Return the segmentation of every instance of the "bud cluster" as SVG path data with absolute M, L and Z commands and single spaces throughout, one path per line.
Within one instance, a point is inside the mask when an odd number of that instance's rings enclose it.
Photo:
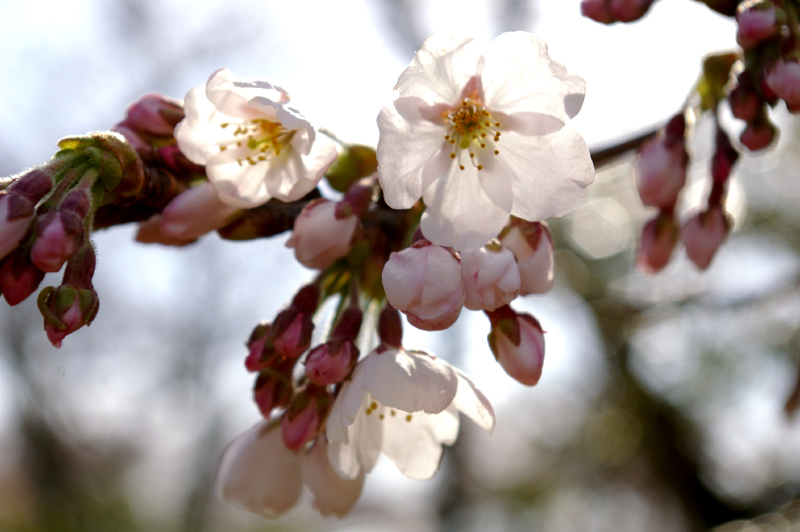
M 731 224 L 722 204 L 723 199 L 732 170 L 739 157 L 739 153 L 733 146 L 727 134 L 718 124 L 715 139 L 715 149 L 711 164 L 711 190 L 708 197 L 706 210 L 692 214 L 680 227 L 675 215 L 678 197 L 686 182 L 686 172 L 689 156 L 685 146 L 686 136 L 686 121 L 682 113 L 672 118 L 660 135 L 646 142 L 640 150 L 636 168 L 636 184 L 642 202 L 646 205 L 658 208 L 658 213 L 646 222 L 643 228 L 637 263 L 644 271 L 653 272 L 661 270 L 668 264 L 679 241 L 683 241 L 688 257 L 701 270 L 707 269 L 715 253 L 728 234 Z

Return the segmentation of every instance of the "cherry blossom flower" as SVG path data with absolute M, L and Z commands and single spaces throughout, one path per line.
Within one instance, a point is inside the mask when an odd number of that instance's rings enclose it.
M 299 499 L 304 483 L 314 495 L 316 509 L 323 515 L 335 514 L 341 517 L 351 509 L 359 498 L 364 482 L 364 474 L 357 475 L 354 480 L 342 479 L 333 470 L 327 458 L 327 449 L 325 437 L 318 438 L 308 453 L 287 449 L 284 445 L 279 428 L 266 422 L 261 422 L 232 442 L 223 454 L 218 468 L 216 487 L 220 498 L 239 508 L 268 517 L 274 517 L 290 509 Z
M 357 365 L 351 380 L 344 383 L 329 416 L 327 426 L 328 454 L 332 467 L 344 478 L 354 479 L 362 472 L 371 472 L 381 452 L 389 457 L 403 474 L 410 478 L 425 479 L 432 477 L 439 466 L 443 444 L 450 445 L 456 440 L 459 426 L 459 412 L 463 413 L 489 432 L 493 431 L 495 421 L 493 409 L 484 395 L 468 378 L 444 361 L 426 353 L 399 348 L 373 352 Z
M 380 183 L 389 206 L 399 209 L 409 208 L 422 196 L 427 207 L 420 223 L 427 240 L 462 251 L 475 251 L 500 232 L 510 214 L 532 222 L 566 214 L 582 203 L 595 172 L 584 139 L 566 123 L 581 110 L 586 85 L 579 76 L 568 73 L 564 66 L 550 59 L 545 42 L 525 32 L 503 33 L 485 48 L 472 39 L 433 35 L 426 40 L 396 84 L 396 100 L 383 108 L 378 117 L 380 136 L 377 150 Z
M 345 256 L 350 250 L 352 240 L 359 222 L 359 218 L 345 208 L 340 208 L 338 203 L 321 199 L 308 204 L 296 219 L 291 237 L 286 241 L 286 246 L 295 250 L 295 256 L 300 263 L 309 268 L 316 269 L 325 269 L 338 259 Z
M 223 202 L 236 208 L 251 208 L 262 204 L 273 197 L 283 201 L 293 201 L 299 199 L 314 188 L 338 154 L 333 142 L 324 135 L 318 136 L 312 125 L 296 110 L 285 105 L 290 99 L 286 91 L 265 81 L 253 80 L 235 80 L 229 69 L 220 69 L 213 73 L 205 86 L 196 87 L 187 93 L 184 108 L 187 117 L 175 128 L 175 137 L 182 152 L 194 163 L 205 165 L 207 175 Z
M 520 271 L 512 251 L 494 240 L 476 252 L 462 252 L 461 257 L 461 271 L 465 294 L 464 306 L 471 310 L 493 310 L 509 303 L 520 294 Z

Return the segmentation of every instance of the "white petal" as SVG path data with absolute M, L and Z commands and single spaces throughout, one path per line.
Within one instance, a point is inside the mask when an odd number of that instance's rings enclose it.
M 451 444 L 456 440 L 459 424 L 456 408 L 449 408 L 438 414 L 427 414 L 420 412 L 409 414 L 398 410 L 394 416 L 390 410 L 384 418 L 384 436 L 383 451 L 395 464 L 403 475 L 415 479 L 427 479 L 432 477 L 439 468 L 442 452 L 442 444 Z
M 486 106 L 490 109 L 508 114 L 526 111 L 551 115 L 565 122 L 576 115 L 582 105 L 585 92 L 585 82 L 577 75 L 568 73 L 563 64 L 550 60 L 546 44 L 540 39 L 526 32 L 512 32 L 502 34 L 490 43 L 484 54 L 485 64 L 482 74 Z
M 217 475 L 216 487 L 218 496 L 224 500 L 242 509 L 269 517 L 273 517 L 291 508 L 298 501 L 302 488 L 301 466 L 302 455 L 286 448 L 283 443 L 279 426 L 268 427 L 268 422 L 261 422 L 229 445 L 222 455 Z
M 470 78 L 477 73 L 481 45 L 472 39 L 456 38 L 435 33 L 424 41 L 421 48 L 415 55 L 409 67 L 401 74 L 395 87 L 399 92 L 400 97 L 417 96 L 430 103 L 454 103 L 459 101 L 462 90 Z
M 325 437 L 318 437 L 305 459 L 302 468 L 303 480 L 315 498 L 314 505 L 323 516 L 334 514 L 341 517 L 348 513 L 359 499 L 363 487 L 365 475 L 362 470 L 354 480 L 347 480 L 340 477 L 332 467 L 329 461 L 327 452 L 327 441 Z
M 219 111 L 229 116 L 247 120 L 261 116 L 263 111 L 250 105 L 250 100 L 256 97 L 273 101 L 277 103 L 284 103 L 288 101 L 288 94 L 280 88 L 265 81 L 255 80 L 241 80 L 235 81 L 231 70 L 222 68 L 216 71 L 210 76 L 205 88 L 207 98 Z
M 422 352 L 408 352 L 404 350 L 390 350 L 382 353 L 372 352 L 361 363 L 366 386 L 378 402 L 387 407 L 410 412 L 424 411 L 430 413 L 439 413 L 452 403 L 457 390 L 457 376 L 452 366 L 440 359 Z
M 427 260 L 422 260 L 424 253 L 415 248 L 407 248 L 400 252 L 392 252 L 389 260 L 384 266 L 382 274 L 382 280 L 387 299 L 397 309 L 404 310 L 416 299 L 420 296 L 425 284 L 427 273 Z
M 278 178 L 273 178 L 274 170 L 270 169 L 268 188 L 272 196 L 283 201 L 294 201 L 303 197 L 315 187 L 336 159 L 337 153 L 335 145 L 331 139 L 325 135 L 319 135 L 313 143 L 308 154 L 303 155 L 291 150 L 295 156 L 290 158 L 283 169 L 284 173 Z M 277 186 L 273 183 L 277 182 Z
M 492 433 L 495 426 L 495 415 L 491 404 L 485 396 L 474 384 L 468 377 L 459 371 L 458 376 L 459 383 L 458 387 L 458 391 L 453 404 L 459 411 L 471 419 L 479 426 Z
M 409 209 L 421 196 L 425 186 L 442 175 L 452 163 L 449 157 L 450 147 L 444 137 L 447 133 L 443 123 L 437 124 L 422 116 L 419 106 L 425 104 L 420 98 L 401 98 L 383 108 L 378 117 L 380 136 L 377 148 L 377 157 L 379 164 L 379 177 L 386 201 L 394 209 Z
M 465 170 L 461 170 L 454 164 L 448 175 L 438 180 L 425 190 L 423 195 L 427 208 L 421 220 L 421 229 L 427 239 L 442 246 L 451 246 L 461 251 L 475 251 L 497 235 L 506 223 L 509 213 L 491 201 L 481 184 L 477 169 L 467 162 Z M 489 179 L 492 175 L 486 173 L 484 179 Z
M 368 408 L 374 400 L 371 396 L 366 395 L 353 422 L 348 429 L 348 439 L 347 443 L 331 441 L 328 450 L 328 456 L 332 466 L 342 478 L 353 479 L 358 475 L 360 471 L 371 472 L 380 454 L 383 439 L 382 428 L 379 417 L 381 408 L 379 404 L 377 411 L 370 408 L 370 415 L 365 414 Z
M 552 217 L 560 217 L 574 210 L 585 198 L 588 185 L 594 180 L 594 167 L 584 139 L 571 126 L 566 126 L 558 132 L 538 137 L 525 136 L 512 132 L 505 133 L 499 143 L 500 154 L 496 160 L 507 165 L 513 177 L 514 204 L 511 214 L 529 221 L 537 221 Z
M 205 165 L 209 157 L 219 153 L 219 145 L 231 143 L 232 137 L 230 132 L 218 126 L 225 120 L 219 120 L 215 109 L 205 96 L 205 87 L 200 86 L 190 90 L 186 95 L 184 105 L 186 117 L 177 125 L 174 133 L 179 147 L 186 157 L 197 164 Z
M 207 164 L 206 171 L 209 180 L 217 191 L 221 201 L 232 207 L 241 208 L 252 208 L 267 202 L 271 197 L 267 189 L 267 184 L 265 177 L 271 163 L 264 161 L 252 165 L 245 161 L 241 166 L 238 162 L 222 164 Z

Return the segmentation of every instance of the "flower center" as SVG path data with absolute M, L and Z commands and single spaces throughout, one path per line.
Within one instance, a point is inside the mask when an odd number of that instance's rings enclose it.
M 246 156 L 236 159 L 240 167 L 246 162 L 252 165 L 268 160 L 273 157 L 278 157 L 291 140 L 294 132 L 287 129 L 278 122 L 274 122 L 263 118 L 256 118 L 236 125 L 233 136 L 236 140 L 220 147 L 220 151 L 226 151 L 230 146 L 234 145 L 239 148 L 246 147 L 249 152 Z M 223 123 L 219 126 L 224 129 L 233 124 Z
M 462 154 L 466 151 L 469 155 L 471 163 L 479 170 L 483 170 L 486 157 L 496 156 L 500 153 L 496 146 L 500 139 L 501 123 L 493 118 L 491 114 L 480 101 L 476 91 L 470 97 L 463 100 L 458 108 L 451 109 L 442 113 L 443 118 L 448 127 L 448 132 L 444 138 L 452 145 L 451 159 L 459 159 L 459 169 L 465 170 L 465 166 L 461 161 Z

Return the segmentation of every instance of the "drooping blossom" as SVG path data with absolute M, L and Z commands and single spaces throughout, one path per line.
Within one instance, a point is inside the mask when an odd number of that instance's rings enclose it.
M 678 196 L 686 181 L 686 167 L 688 160 L 688 155 L 683 144 L 678 142 L 671 143 L 661 138 L 653 138 L 642 147 L 636 167 L 636 184 L 641 200 L 644 205 L 660 207 L 670 207 L 675 205 Z
M 450 445 L 456 440 L 459 424 L 459 412 L 466 415 L 489 432 L 493 430 L 495 421 L 493 409 L 484 395 L 469 379 L 447 363 L 427 353 L 397 348 L 372 352 L 356 366 L 351 380 L 344 383 L 330 413 L 327 424 L 328 454 L 332 467 L 344 478 L 355 478 L 362 472 L 371 472 L 381 452 L 391 459 L 405 476 L 417 479 L 427 479 L 434 475 L 439 466 L 443 445 Z
M 392 306 L 406 314 L 410 323 L 416 327 L 425 330 L 442 330 L 451 326 L 459 316 L 465 297 L 459 261 L 450 251 L 421 239 L 412 246 L 401 251 L 392 253 L 382 272 L 382 281 L 387 299 Z
M 564 66 L 550 59 L 545 42 L 526 32 L 503 33 L 486 47 L 471 39 L 433 35 L 426 40 L 396 84 L 396 100 L 383 108 L 378 117 L 380 136 L 377 150 L 380 183 L 388 205 L 398 209 L 410 208 L 421 196 L 427 206 L 421 221 L 421 231 L 429 241 L 463 251 L 477 250 L 501 231 L 510 214 L 532 222 L 567 214 L 581 203 L 595 172 L 584 139 L 566 123 L 581 110 L 586 85 L 579 76 L 568 73 Z
M 292 451 L 284 446 L 280 428 L 267 422 L 261 422 L 232 442 L 223 454 L 217 473 L 216 488 L 218 496 L 229 503 L 242 509 L 268 517 L 274 517 L 290 509 L 299 500 L 304 483 L 314 495 L 316 509 L 324 515 L 334 514 L 341 517 L 351 509 L 359 498 L 364 483 L 364 474 L 357 475 L 353 480 L 342 479 L 333 471 L 327 457 L 327 447 L 324 437 L 317 439 L 310 451 Z
M 497 241 L 493 241 L 477 251 L 461 253 L 461 271 L 465 292 L 464 306 L 471 310 L 492 310 L 509 303 L 520 294 L 520 271 L 513 253 Z
M 770 68 L 767 74 L 766 82 L 769 88 L 779 97 L 785 101 L 790 110 L 797 109 L 800 104 L 800 62 L 795 59 L 786 59 L 782 58 Z
M 254 80 L 235 80 L 229 69 L 220 69 L 213 73 L 205 86 L 196 87 L 187 93 L 184 108 L 187 117 L 174 129 L 179 149 L 193 162 L 205 166 L 207 175 L 223 202 L 236 208 L 250 208 L 263 204 L 273 197 L 283 201 L 293 201 L 299 199 L 314 188 L 336 157 L 336 148 L 328 137 L 317 134 L 312 124 L 296 110 L 286 106 L 290 98 L 286 91 L 266 81 Z

